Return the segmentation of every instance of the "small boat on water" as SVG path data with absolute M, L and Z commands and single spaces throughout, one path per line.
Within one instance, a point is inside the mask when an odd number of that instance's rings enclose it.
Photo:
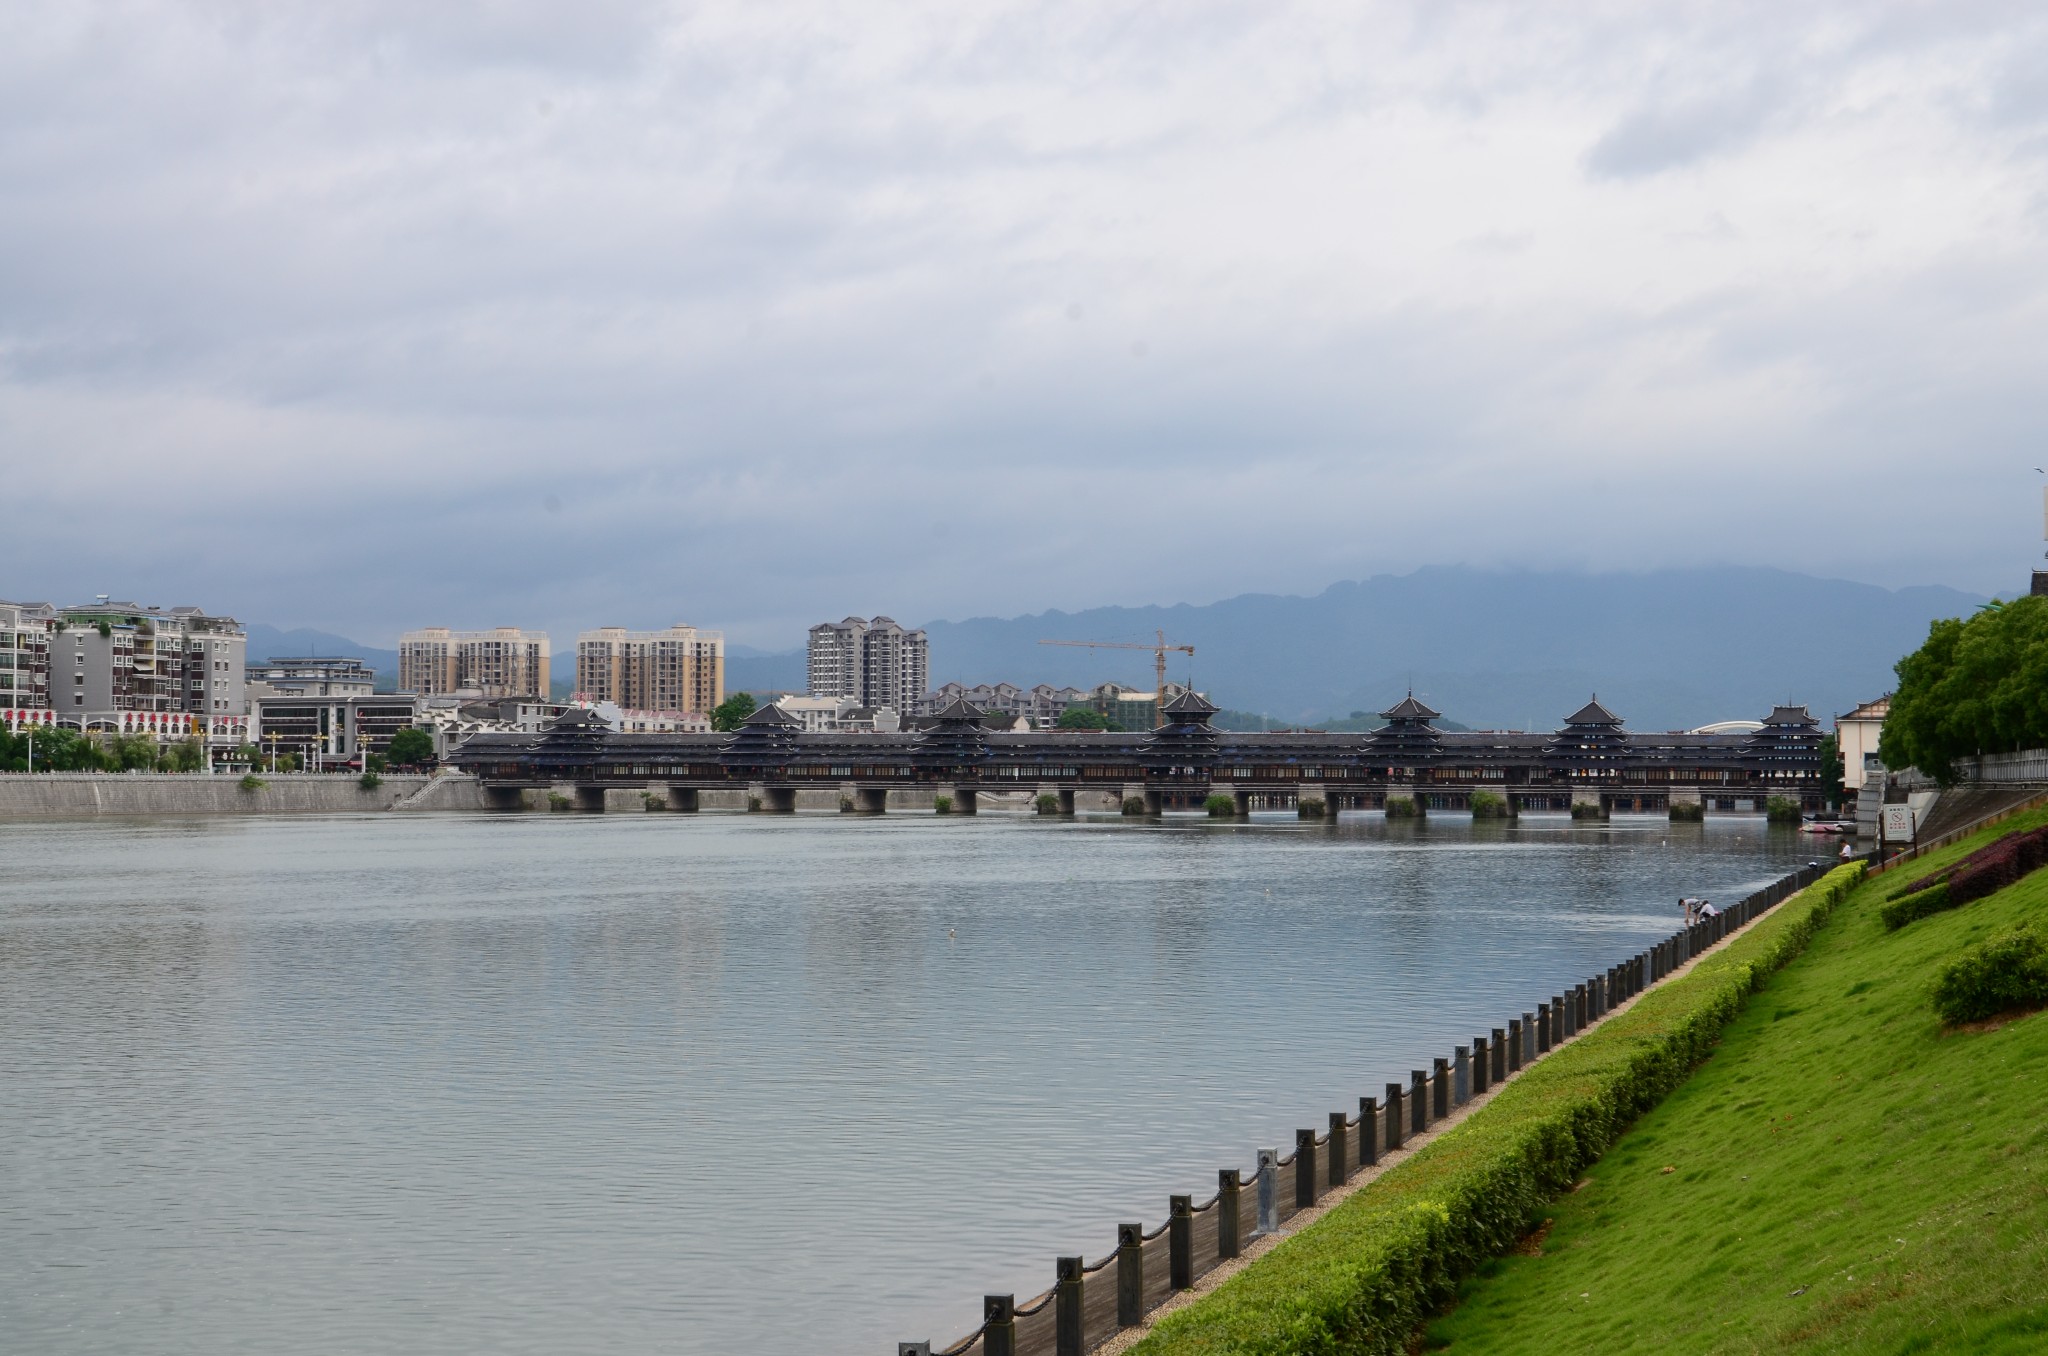
M 1833 820 L 1812 820 L 1803 822 L 1800 826 L 1800 832 L 1821 835 L 1831 835 L 1854 834 L 1855 828 L 1853 821 Z

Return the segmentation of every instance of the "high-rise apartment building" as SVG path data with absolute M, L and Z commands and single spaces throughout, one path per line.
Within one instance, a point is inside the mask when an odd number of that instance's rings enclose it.
M 807 684 L 809 696 L 850 699 L 865 707 L 885 707 L 908 714 L 924 694 L 929 678 L 928 638 L 923 630 L 908 630 L 884 615 L 867 620 L 852 616 L 838 623 L 823 623 L 811 628 L 807 660 Z
M 182 713 L 208 720 L 246 713 L 246 634 L 235 619 L 210 615 L 195 607 L 144 607 L 131 602 L 102 601 L 54 610 L 51 617 L 48 700 L 60 717 L 98 718 L 117 712 Z
M 664 631 L 636 632 L 610 626 L 578 635 L 576 692 L 591 702 L 610 702 L 628 711 L 708 713 L 724 699 L 723 633 L 678 624 Z
M 0 723 L 10 727 L 20 719 L 15 712 L 48 711 L 49 642 L 54 612 L 45 604 L 20 604 L 0 602 L 0 714 Z
M 145 607 L 133 602 L 103 601 L 60 609 L 49 605 L 0 603 L 0 725 L 55 724 L 81 729 L 150 734 L 166 739 L 202 735 L 215 744 L 239 742 L 246 725 L 246 634 L 234 619 L 209 615 L 195 607 Z
M 399 654 L 399 690 L 425 696 L 443 695 L 471 689 L 484 698 L 547 697 L 550 691 L 550 646 L 548 634 L 506 626 L 485 631 L 453 631 L 445 627 L 416 630 L 402 635 Z

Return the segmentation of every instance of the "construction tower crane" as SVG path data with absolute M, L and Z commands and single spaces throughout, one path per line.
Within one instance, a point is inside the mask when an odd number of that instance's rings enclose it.
M 1166 682 L 1166 656 L 1171 651 L 1193 656 L 1195 649 L 1192 645 L 1168 644 L 1164 639 L 1163 630 L 1155 630 L 1156 642 L 1109 642 L 1041 639 L 1038 644 L 1093 648 L 1137 649 L 1153 651 L 1155 659 L 1155 728 L 1166 723 L 1163 710 L 1165 702 L 1163 693 Z

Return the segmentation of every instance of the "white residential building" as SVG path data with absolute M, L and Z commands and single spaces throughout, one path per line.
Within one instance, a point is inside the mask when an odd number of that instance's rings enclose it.
M 850 617 L 838 623 L 823 623 L 811 628 L 807 658 L 807 693 L 814 698 L 844 698 L 860 706 L 904 712 L 913 711 L 925 692 L 929 677 L 929 647 L 925 631 L 907 629 L 884 615 L 869 619 Z

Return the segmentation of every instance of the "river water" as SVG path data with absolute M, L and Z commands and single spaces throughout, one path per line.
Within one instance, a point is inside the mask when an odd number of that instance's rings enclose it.
M 915 816 L 425 815 L 12 824 L 0 836 L 0 1346 L 32 1353 L 887 1353 L 898 1339 L 950 1340 L 975 1326 L 983 1292 L 1039 1293 L 1058 1253 L 1106 1254 L 1118 1219 L 1160 1222 L 1170 1192 L 1211 1193 L 1218 1166 L 1240 1166 L 1337 1110 L 1673 928 L 1682 892 L 1731 899 L 1816 854 L 1811 842 L 1753 820 L 1387 824 L 1370 815 L 1325 826 Z

